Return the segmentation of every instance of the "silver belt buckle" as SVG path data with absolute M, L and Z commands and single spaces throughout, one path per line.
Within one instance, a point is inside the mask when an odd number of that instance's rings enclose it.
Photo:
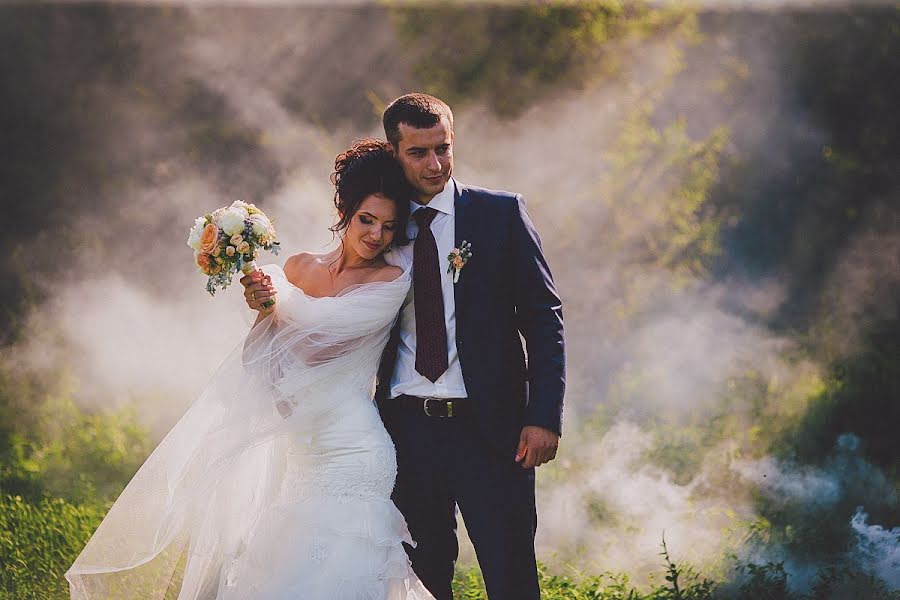
M 428 405 L 428 401 L 439 401 L 442 399 L 431 397 L 423 398 L 423 409 L 426 415 L 426 416 L 439 418 L 452 417 L 453 415 L 453 401 L 446 401 L 447 411 L 447 415 L 434 415 L 429 412 Z

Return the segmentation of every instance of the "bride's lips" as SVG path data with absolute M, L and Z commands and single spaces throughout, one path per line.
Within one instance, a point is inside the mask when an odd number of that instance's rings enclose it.
M 382 246 L 379 244 L 375 244 L 365 241 L 364 240 L 364 244 L 365 244 L 371 249 L 377 251 Z

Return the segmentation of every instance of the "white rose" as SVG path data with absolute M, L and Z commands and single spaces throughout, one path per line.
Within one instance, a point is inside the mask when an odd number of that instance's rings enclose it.
M 219 227 L 229 236 L 237 234 L 243 231 L 244 227 L 244 217 L 240 210 L 229 208 L 219 217 L 218 222 Z
M 205 225 L 205 217 L 198 217 L 195 222 L 195 224 L 190 231 L 188 240 L 186 244 L 195 250 L 200 250 L 200 240 L 201 234 Z
M 250 216 L 253 232 L 258 235 L 271 234 L 273 231 L 273 227 L 269 219 L 264 214 L 258 213 Z
M 233 203 L 230 208 L 232 210 L 236 210 L 242 214 L 243 218 L 249 217 L 248 204 L 242 201 L 238 200 Z

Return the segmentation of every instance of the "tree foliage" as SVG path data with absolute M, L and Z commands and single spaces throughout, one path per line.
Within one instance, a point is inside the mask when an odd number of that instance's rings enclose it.
M 422 5 L 402 5 L 394 8 L 398 30 L 405 40 L 407 49 L 415 58 L 415 71 L 427 91 L 458 107 L 473 100 L 485 101 L 500 115 L 515 116 L 560 86 L 566 88 L 576 87 L 587 78 L 614 73 L 619 65 L 608 51 L 610 44 L 677 26 L 691 13 L 683 10 L 652 8 L 642 2 L 622 2 L 618 0 L 589 0 L 578 2 L 554 0 L 549 2 L 516 4 L 508 3 Z

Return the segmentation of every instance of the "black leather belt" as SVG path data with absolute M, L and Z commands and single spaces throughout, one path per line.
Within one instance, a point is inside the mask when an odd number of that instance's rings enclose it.
M 395 398 L 383 400 L 381 406 L 388 409 L 400 409 L 413 412 L 431 417 L 444 418 L 456 417 L 466 413 L 468 406 L 466 398 L 444 398 L 422 397 L 406 395 L 401 395 Z

